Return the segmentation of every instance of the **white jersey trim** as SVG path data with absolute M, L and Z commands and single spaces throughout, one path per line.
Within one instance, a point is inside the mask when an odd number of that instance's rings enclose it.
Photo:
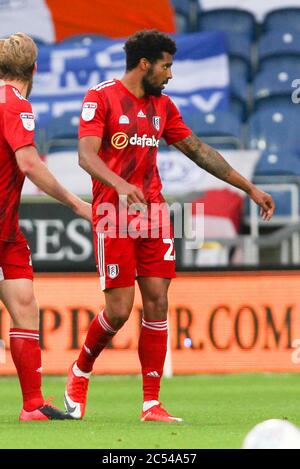
M 98 268 L 100 277 L 100 281 L 101 289 L 105 291 L 106 285 L 106 280 L 105 261 L 104 240 L 104 233 L 98 233 Z
M 91 90 L 100 91 L 105 88 L 116 84 L 116 82 L 112 80 L 108 80 L 110 81 L 106 81 L 102 82 L 95 86 L 89 89 Z

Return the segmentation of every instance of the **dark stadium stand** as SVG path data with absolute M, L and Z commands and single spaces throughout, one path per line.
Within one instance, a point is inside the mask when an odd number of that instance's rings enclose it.
M 207 142 L 219 148 L 228 149 L 237 149 L 242 147 L 241 124 L 238 116 L 234 113 L 230 111 L 217 111 L 209 113 L 190 113 L 184 116 L 185 122 L 192 128 L 196 135 L 200 136 Z
M 255 37 L 256 27 L 255 17 L 248 11 L 237 8 L 224 8 L 220 9 L 215 9 L 199 13 L 198 26 L 199 30 L 220 30 L 230 34 L 235 33 L 243 35 L 251 40 Z

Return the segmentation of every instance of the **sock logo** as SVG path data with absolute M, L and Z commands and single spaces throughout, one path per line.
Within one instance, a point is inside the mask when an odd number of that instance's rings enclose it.
M 90 349 L 84 344 L 83 346 L 85 351 L 91 356 L 92 356 L 92 353 Z
M 154 371 L 147 373 L 146 377 L 147 376 L 156 378 L 160 378 L 160 376 L 158 372 L 157 371 Z

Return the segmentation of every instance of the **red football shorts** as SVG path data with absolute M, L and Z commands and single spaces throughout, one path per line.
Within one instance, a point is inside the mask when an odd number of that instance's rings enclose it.
M 144 238 L 140 237 L 136 239 L 130 237 L 122 238 L 111 238 L 107 234 L 94 232 L 94 246 L 98 272 L 100 277 L 101 289 L 104 290 L 110 288 L 128 287 L 134 285 L 136 277 L 148 277 L 171 278 L 176 277 L 175 268 L 175 252 L 174 239 L 152 238 Z
M 20 235 L 17 242 L 12 242 L 0 241 L 0 281 L 10 279 L 20 279 L 22 278 L 33 279 L 33 272 L 31 260 L 30 249 L 24 236 Z

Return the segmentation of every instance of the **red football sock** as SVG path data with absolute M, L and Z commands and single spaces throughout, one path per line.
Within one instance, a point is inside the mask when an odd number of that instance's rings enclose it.
M 79 357 L 77 361 L 77 365 L 80 370 L 87 373 L 92 371 L 93 365 L 96 359 L 111 339 L 112 337 L 117 331 L 112 328 L 106 313 L 104 309 L 101 313 L 94 318 L 89 328 L 85 342 L 81 350 Z
M 162 378 L 164 364 L 167 348 L 167 337 L 168 333 L 167 328 L 167 321 L 156 320 L 154 321 L 147 321 L 143 319 L 142 324 L 138 348 L 139 357 L 142 369 L 143 385 L 144 401 L 157 400 L 159 395 L 161 376 Z
M 10 337 L 10 347 L 12 358 L 16 367 L 23 396 L 23 408 L 29 412 L 34 410 L 43 405 L 44 401 L 41 390 L 41 350 L 39 344 L 39 331 L 17 328 L 12 328 L 9 333 Z

